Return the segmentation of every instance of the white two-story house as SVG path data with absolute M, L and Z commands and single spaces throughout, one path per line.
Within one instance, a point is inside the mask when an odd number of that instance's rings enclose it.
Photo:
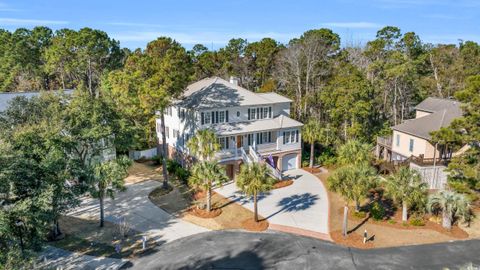
M 212 129 L 217 136 L 222 149 L 215 155 L 220 163 L 225 165 L 228 176 L 234 178 L 239 169 L 240 164 L 247 162 L 254 162 L 265 161 L 270 169 L 275 170 L 279 173 L 288 170 L 299 168 L 301 163 L 301 128 L 303 124 L 289 117 L 291 100 L 275 93 L 255 93 L 239 86 L 236 78 L 231 78 L 230 82 L 218 77 L 211 77 L 196 82 L 188 86 L 182 97 L 174 102 L 173 106 L 169 107 L 165 116 L 166 138 L 170 157 L 177 157 L 184 161 L 189 155 L 187 141 L 200 129 Z M 160 144 L 162 141 L 160 130 L 161 119 L 157 119 L 157 132 Z

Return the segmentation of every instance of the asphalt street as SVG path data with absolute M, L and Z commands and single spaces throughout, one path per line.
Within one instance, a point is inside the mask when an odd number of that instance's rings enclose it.
M 158 251 L 127 264 L 125 268 L 134 269 L 289 269 L 432 269 L 459 269 L 472 264 L 476 266 L 480 266 L 480 240 L 459 241 L 447 243 L 390 248 L 363 250 L 344 247 L 328 242 L 311 238 L 277 232 L 257 233 L 251 233 L 240 231 L 212 231 L 187 237 L 162 245 Z

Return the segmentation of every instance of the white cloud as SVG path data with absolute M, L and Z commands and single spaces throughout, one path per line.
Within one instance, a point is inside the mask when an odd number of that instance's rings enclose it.
M 338 28 L 353 28 L 357 29 L 376 28 L 380 28 L 384 26 L 376 23 L 366 22 L 329 22 L 327 23 L 323 23 L 322 25 L 327 27 Z
M 177 32 L 149 31 L 142 31 L 138 32 L 129 31 L 127 32 L 113 33 L 112 36 L 116 39 L 122 42 L 149 42 L 161 36 L 166 36 L 174 39 L 183 44 L 198 44 L 196 43 L 205 44 L 225 44 L 232 38 L 240 37 L 252 41 L 259 40 L 266 37 L 269 37 L 283 42 L 297 36 L 302 33 L 295 33 L 259 32 L 252 32 L 240 33 L 232 35 L 232 33 L 214 32 L 197 32 L 193 33 Z
M 70 22 L 65 21 L 49 20 L 29 19 L 6 18 L 5 18 L 0 18 L 0 26 L 16 26 L 45 25 L 60 25 L 67 24 Z

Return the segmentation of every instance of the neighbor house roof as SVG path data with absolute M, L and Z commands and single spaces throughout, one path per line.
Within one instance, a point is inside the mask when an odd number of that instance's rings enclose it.
M 303 126 L 303 124 L 295 120 L 283 115 L 281 115 L 272 119 L 266 119 L 254 121 L 240 122 L 219 124 L 212 126 L 217 135 L 229 135 L 245 133 L 249 133 L 259 131 L 263 131 L 292 128 L 299 127 Z
M 242 87 L 238 86 L 218 77 L 211 77 L 199 81 L 189 85 L 181 98 L 177 101 L 177 105 L 189 108 L 203 109 L 225 107 L 229 107 L 253 105 L 262 105 L 285 102 L 291 102 L 291 100 L 275 93 L 264 93 L 260 94 L 252 92 Z
M 428 97 L 416 106 L 415 109 L 418 110 L 432 113 L 435 112 L 440 111 L 444 109 L 459 107 L 459 102 L 453 99 L 445 99 L 432 97 Z
M 401 124 L 392 127 L 392 129 L 429 140 L 431 139 L 430 133 L 440 129 L 440 128 L 449 126 L 453 120 L 462 116 L 461 103 L 451 99 L 427 98 L 414 108 L 418 110 L 430 112 L 428 115 L 406 121 Z
M 42 92 L 35 92 L 31 91 L 33 92 L 12 92 L 0 93 L 0 112 L 7 110 L 8 107 L 11 101 L 17 97 L 24 97 L 29 99 L 33 97 L 39 96 Z M 64 93 L 70 94 L 74 91 L 69 89 L 70 90 L 64 90 Z M 58 92 L 61 90 L 57 90 L 53 92 Z

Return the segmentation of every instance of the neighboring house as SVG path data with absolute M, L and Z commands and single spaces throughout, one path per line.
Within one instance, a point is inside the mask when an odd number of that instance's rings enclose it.
M 101 154 L 93 156 L 92 161 L 95 162 L 100 162 L 115 159 L 116 157 L 116 151 L 111 140 L 106 139 L 102 139 L 95 147 L 100 147 L 99 153 Z M 38 97 L 43 92 L 12 92 L 0 93 L 0 114 L 5 111 L 6 111 L 11 102 L 16 98 L 23 97 L 29 99 L 34 97 Z M 63 90 L 63 94 L 64 93 L 68 95 L 72 94 L 74 90 L 69 89 L 67 90 Z M 53 91 L 56 93 L 60 93 L 60 91 Z
M 400 164 L 407 164 L 412 168 L 418 170 L 431 189 L 442 189 L 446 183 L 447 174 L 444 170 L 450 158 L 464 151 L 469 146 L 466 146 L 456 153 L 445 151 L 444 147 L 433 142 L 430 133 L 436 131 L 443 127 L 448 127 L 453 120 L 462 116 L 461 103 L 452 99 L 442 99 L 429 97 L 415 107 L 416 113 L 416 118 L 404 122 L 398 125 L 392 127 L 393 133 L 391 137 L 377 137 L 376 156 L 397 165 Z
M 188 159 L 189 153 L 186 142 L 200 129 L 212 129 L 218 138 L 222 150 L 215 154 L 220 163 L 226 166 L 227 175 L 231 178 L 235 177 L 241 163 L 250 162 L 266 161 L 269 168 L 276 177 L 280 178 L 283 171 L 300 168 L 301 160 L 301 128 L 303 124 L 289 117 L 291 100 L 275 93 L 255 93 L 239 86 L 236 78 L 231 78 L 230 82 L 217 77 L 211 77 L 196 82 L 188 86 L 183 96 L 168 108 L 165 116 L 166 138 L 170 157 L 176 157 L 182 161 Z M 160 144 L 162 141 L 160 129 L 161 120 L 157 118 L 157 132 Z

